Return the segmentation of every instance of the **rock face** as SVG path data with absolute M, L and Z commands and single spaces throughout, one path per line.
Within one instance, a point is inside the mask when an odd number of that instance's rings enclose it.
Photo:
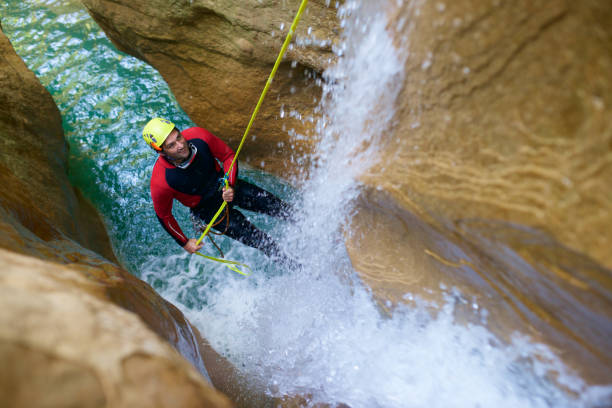
M 196 370 L 167 343 L 153 333 L 138 316 L 108 302 L 104 293 L 104 286 L 85 277 L 81 266 L 67 266 L 20 255 L 0 249 L 0 291 L 1 295 L 0 322 L 0 353 L 3 363 L 0 376 L 0 393 L 4 404 L 14 407 L 57 406 L 97 406 L 130 407 L 172 406 L 199 407 L 203 406 L 230 407 L 229 400 L 211 388 Z
M 201 348 L 190 326 L 180 311 L 157 295 L 153 289 L 113 263 L 114 258 L 105 229 L 95 209 L 74 190 L 66 177 L 66 149 L 59 112 L 51 97 L 16 54 L 5 36 L 0 33 L 0 142 L 0 167 L 3 183 L 0 193 L 0 290 L 0 353 L 3 363 L 0 369 L 0 400 L 13 407 L 54 406 L 194 406 L 230 406 L 229 400 L 213 389 L 194 367 L 206 376 Z M 191 365 L 175 349 L 191 360 Z
M 561 0 L 545 1 L 478 2 L 463 0 L 450 2 L 407 2 L 392 15 L 389 27 L 396 27 L 400 18 L 409 21 L 395 37 L 406 41 L 403 52 L 409 50 L 391 141 L 379 157 L 384 166 L 376 166 L 362 178 L 368 187 L 361 200 L 348 246 L 352 261 L 380 298 L 399 301 L 406 292 L 421 293 L 424 288 L 439 293 L 439 283 L 460 288 L 466 297 L 492 312 L 488 323 L 502 334 L 517 329 L 549 344 L 593 382 L 607 382 L 612 361 L 612 251 L 612 181 L 612 2 L 592 0 L 576 3 Z
M 261 1 L 257 0 L 239 1 L 181 0 L 170 5 L 164 0 L 149 1 L 141 0 L 132 1 L 84 0 L 84 5 L 118 48 L 147 62 L 158 70 L 170 86 L 180 105 L 195 123 L 208 129 L 237 148 L 299 5 L 300 1 Z M 303 156 L 302 152 L 311 150 L 310 138 L 289 138 L 288 133 L 291 129 L 300 134 L 309 132 L 309 121 L 321 92 L 313 79 L 332 60 L 331 45 L 336 37 L 336 10 L 325 6 L 325 0 L 310 1 L 293 38 L 307 47 L 290 48 L 280 67 L 250 134 L 256 137 L 257 143 L 246 143 L 241 158 L 256 166 L 277 171 L 296 170 L 287 154 L 291 144 L 294 158 Z M 297 108 L 301 114 L 300 118 L 289 115 Z
M 67 238 L 74 240 L 112 260 L 114 259 L 104 228 L 95 212 L 70 185 L 66 176 L 66 161 L 67 147 L 63 134 L 60 114 L 50 95 L 15 53 L 6 37 L 2 34 L 0 41 L 0 50 L 2 54 L 0 81 L 2 88 L 0 95 L 0 103 L 3 109 L 0 119 L 0 158 L 0 171 L 4 185 L 0 192 L 0 207 L 5 221 L 11 220 L 18 229 L 24 227 L 46 241 Z M 18 238 L 5 236 L 0 238 L 2 246 L 22 252 L 27 250 L 31 254 L 47 255 L 44 248 L 27 247 Z M 80 225 L 91 225 L 91 228 L 80 228 Z

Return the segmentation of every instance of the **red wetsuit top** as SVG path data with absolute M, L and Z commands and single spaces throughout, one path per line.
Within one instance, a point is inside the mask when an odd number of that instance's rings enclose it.
M 196 147 L 197 151 L 190 164 L 184 169 L 176 166 L 160 155 L 154 165 L 150 183 L 151 193 L 154 209 L 158 219 L 164 228 L 179 245 L 183 246 L 187 243 L 188 239 L 182 231 L 172 213 L 173 199 L 177 200 L 189 208 L 196 208 L 207 201 L 220 199 L 219 180 L 229 168 L 235 154 L 224 142 L 205 129 L 198 127 L 192 127 L 181 132 L 190 145 L 192 150 Z M 237 163 L 235 163 L 228 180 L 231 186 L 235 185 L 237 174 Z M 217 160 L 223 163 L 223 173 L 219 164 Z

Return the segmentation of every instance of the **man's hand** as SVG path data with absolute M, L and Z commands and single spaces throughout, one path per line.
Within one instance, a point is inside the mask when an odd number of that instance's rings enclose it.
M 191 254 L 195 253 L 197 251 L 202 248 L 203 244 L 204 243 L 196 244 L 197 240 L 193 238 L 189 239 L 187 243 L 183 246 L 183 250 L 184 249 Z
M 223 190 L 222 197 L 224 201 L 229 202 L 233 201 L 234 197 L 234 189 L 231 187 L 224 187 Z

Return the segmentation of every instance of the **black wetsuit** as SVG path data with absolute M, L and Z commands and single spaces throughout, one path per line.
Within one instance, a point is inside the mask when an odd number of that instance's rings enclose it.
M 186 168 L 177 167 L 161 155 L 156 161 L 151 178 L 151 194 L 156 214 L 161 224 L 180 246 L 184 246 L 188 240 L 172 214 L 172 204 L 174 199 L 189 207 L 192 214 L 206 223 L 210 221 L 223 202 L 222 193 L 219 187 L 224 174 L 217 160 L 222 161 L 225 172 L 234 158 L 234 152 L 223 142 L 205 129 L 194 127 L 181 132 L 193 148 L 198 149 L 193 159 Z M 271 193 L 253 184 L 237 179 L 237 164 L 236 162 L 228 179 L 230 185 L 235 189 L 234 199 L 229 205 L 229 226 L 225 220 L 213 228 L 249 246 L 259 249 L 272 258 L 285 258 L 281 250 L 270 236 L 253 225 L 235 206 L 285 219 L 289 216 L 289 205 Z

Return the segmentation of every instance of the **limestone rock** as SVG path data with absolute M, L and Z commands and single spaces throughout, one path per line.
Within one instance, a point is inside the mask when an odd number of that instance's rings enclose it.
M 137 407 L 167 406 L 196 407 L 207 406 L 230 407 L 229 400 L 211 388 L 199 373 L 166 342 L 151 331 L 138 316 L 88 293 L 101 291 L 101 287 L 76 271 L 48 261 L 42 261 L 0 249 L 0 353 L 3 363 L 0 369 L 0 398 L 9 407 L 61 406 L 80 406 Z
M 60 113 L 50 95 L 14 51 L 7 38 L 0 32 L 0 54 L 3 58 L 0 62 L 0 105 L 4 107 L 0 115 L 0 173 L 4 182 L 0 194 L 0 207 L 11 215 L 20 224 L 44 240 L 50 240 L 64 237 L 72 239 L 112 260 L 114 256 L 104 229 L 96 212 L 70 184 L 66 175 L 67 144 L 64 139 Z M 8 241 L 3 244 L 15 248 L 17 243 Z M 91 229 L 82 227 L 91 224 Z
M 118 48 L 147 62 L 156 68 L 168 83 L 181 106 L 195 123 L 208 129 L 237 148 L 301 1 L 259 0 L 240 1 L 212 0 L 177 1 L 169 5 L 166 1 L 124 0 L 83 0 L 84 5 Z M 291 138 L 288 133 L 292 128 L 295 132 L 310 136 L 311 118 L 320 97 L 321 90 L 314 79 L 334 59 L 331 46 L 337 39 L 336 9 L 326 6 L 324 0 L 309 2 L 293 39 L 305 47 L 291 47 L 280 67 L 251 131 L 256 140 L 245 144 L 241 159 L 271 171 L 284 172 L 297 170 L 289 159 L 301 157 L 313 147 L 310 138 Z M 299 111 L 301 118 L 291 116 L 293 110 Z
M 467 301 L 465 314 L 457 307 L 458 317 L 469 319 L 473 305 L 489 310 L 489 327 L 503 336 L 516 329 L 547 343 L 592 382 L 606 381 L 612 360 L 611 271 L 612 155 L 612 31 L 612 5 L 609 1 L 523 0 L 482 2 L 461 0 L 452 2 L 413 1 L 396 3 L 387 27 L 402 27 L 395 37 L 398 48 L 407 55 L 393 128 L 378 161 L 361 179 L 365 186 L 346 242 L 354 265 L 381 300 L 404 301 L 406 291 L 439 299 L 440 283 L 460 289 Z M 120 48 L 148 62 L 160 71 L 191 118 L 234 144 L 238 141 L 282 40 L 272 34 L 283 21 L 286 29 L 298 2 L 183 1 L 174 3 L 83 0 L 94 18 Z M 247 144 L 245 155 L 253 164 L 265 159 L 267 168 L 283 169 L 277 142 L 292 142 L 283 136 L 282 127 L 304 131 L 296 120 L 270 121 L 285 103 L 284 112 L 296 109 L 307 116 L 319 91 L 300 75 L 305 66 L 320 72 L 329 58 L 326 48 L 290 52 L 288 59 L 299 63 L 292 77 L 289 64 L 284 64 L 254 130 L 258 143 Z M 315 2 L 297 34 L 311 26 L 321 39 L 334 39 L 336 29 L 332 11 Z
M 606 382 L 612 360 L 612 306 L 610 299 L 612 288 L 612 188 L 612 18 L 612 3 L 605 1 L 538 1 L 482 2 L 465 0 L 449 2 L 405 2 L 395 13 L 388 25 L 396 28 L 398 19 L 409 21 L 396 36 L 398 45 L 406 47 L 405 79 L 397 101 L 396 124 L 379 160 L 362 179 L 366 186 L 348 243 L 352 261 L 380 299 L 401 301 L 406 292 L 430 297 L 424 289 L 440 294 L 440 283 L 461 289 L 471 310 L 473 303 L 490 310 L 489 325 L 502 334 L 517 329 L 547 343 L 592 381 Z

